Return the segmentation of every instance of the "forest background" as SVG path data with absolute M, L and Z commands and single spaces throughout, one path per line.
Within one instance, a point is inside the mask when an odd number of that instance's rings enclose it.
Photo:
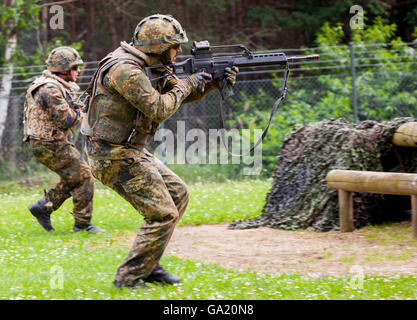
M 349 9 L 356 4 L 364 8 L 368 21 L 373 21 L 375 17 L 381 17 L 389 24 L 393 23 L 397 26 L 396 35 L 407 42 L 413 41 L 414 28 L 417 24 L 417 0 L 372 0 L 364 1 L 342 0 L 331 1 L 309 0 L 287 1 L 261 0 L 213 0 L 209 1 L 185 0 L 146 0 L 142 1 L 128 0 L 73 0 L 53 1 L 31 0 L 2 0 L 3 4 L 0 17 L 1 34 L 0 45 L 0 61 L 4 64 L 5 41 L 17 32 L 19 49 L 15 58 L 21 63 L 33 63 L 38 49 L 45 60 L 50 45 L 58 38 L 64 43 L 82 43 L 82 50 L 86 61 L 93 61 L 101 59 L 104 53 L 115 49 L 122 40 L 130 40 L 135 27 L 142 18 L 155 13 L 171 14 L 184 26 L 191 41 L 185 47 L 185 53 L 190 47 L 193 40 L 206 39 L 214 44 L 233 43 L 243 43 L 252 50 L 307 47 L 314 45 L 317 33 L 325 22 L 333 24 L 341 21 L 344 33 L 343 42 L 347 44 L 351 39 L 350 18 Z M 64 29 L 50 29 L 49 22 L 51 17 L 50 8 L 53 4 L 61 5 L 64 10 Z M 25 55 L 18 55 L 23 51 Z

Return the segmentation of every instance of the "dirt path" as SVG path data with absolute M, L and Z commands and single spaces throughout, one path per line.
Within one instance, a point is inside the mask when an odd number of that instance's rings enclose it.
M 177 227 L 167 248 L 166 254 L 188 259 L 214 263 L 235 269 L 242 269 L 249 268 L 253 270 L 271 273 L 301 273 L 313 276 L 317 275 L 337 275 L 348 274 L 353 266 L 360 266 L 365 274 L 410 274 L 417 275 L 417 240 L 412 239 L 410 223 L 403 223 L 378 231 L 362 229 L 349 233 L 341 233 L 337 231 L 323 233 L 303 231 L 289 231 L 267 228 L 263 228 L 243 230 L 231 230 L 227 229 L 228 224 L 193 226 L 183 226 Z

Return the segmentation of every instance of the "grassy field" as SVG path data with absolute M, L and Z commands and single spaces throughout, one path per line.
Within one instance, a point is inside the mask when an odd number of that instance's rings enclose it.
M 52 221 L 56 231 L 48 234 L 38 225 L 27 210 L 27 206 L 41 197 L 41 193 L 16 190 L 12 193 L 0 194 L 0 299 L 175 299 L 179 300 L 198 299 L 399 299 L 417 299 L 417 282 L 414 276 L 365 276 L 363 287 L 354 286 L 350 277 L 312 277 L 296 274 L 270 274 L 255 272 L 251 270 L 233 270 L 200 261 L 190 261 L 168 256 L 162 257 L 162 263 L 167 270 L 182 277 L 182 284 L 171 286 L 149 285 L 148 289 L 132 290 L 116 290 L 112 284 L 117 266 L 127 254 L 128 248 L 120 239 L 131 237 L 140 226 L 142 219 L 127 203 L 111 190 L 101 188 L 96 190 L 94 201 L 94 224 L 107 229 L 107 233 L 96 235 L 83 233 L 71 234 L 73 219 L 69 213 L 73 205 L 69 200 L 53 216 Z M 191 199 L 189 207 L 180 224 L 201 224 L 225 222 L 259 216 L 272 181 L 258 181 L 254 180 L 213 184 L 190 184 Z

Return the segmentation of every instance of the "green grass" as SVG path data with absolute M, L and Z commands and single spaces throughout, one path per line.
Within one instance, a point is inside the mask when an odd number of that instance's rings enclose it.
M 246 180 L 221 183 L 195 183 L 188 186 L 190 193 L 190 201 L 186 212 L 178 225 L 191 224 L 195 225 L 204 224 L 211 224 L 253 218 L 261 214 L 267 193 L 272 185 L 272 179 L 266 180 Z M 93 222 L 115 225 L 123 229 L 133 224 L 136 228 L 142 223 L 142 218 L 127 201 L 123 199 L 115 192 L 96 181 L 94 200 Z M 50 183 L 43 181 L 41 186 L 28 188 L 23 184 L 14 183 L 0 184 L 0 200 L 5 206 L 9 203 L 10 210 L 16 210 L 27 212 L 27 205 L 42 197 L 41 190 L 50 187 L 58 181 L 56 175 L 50 175 Z M 72 208 L 71 200 L 67 200 L 60 209 L 53 214 L 52 219 L 54 225 L 63 223 L 63 218 L 67 215 L 60 213 L 70 212 Z M 2 210 L 0 206 L 0 215 Z
M 179 300 L 198 299 L 373 299 L 417 299 L 417 282 L 414 276 L 365 276 L 362 288 L 352 285 L 351 275 L 318 277 L 296 274 L 269 274 L 246 270 L 234 270 L 199 261 L 191 261 L 165 255 L 161 261 L 167 270 L 182 277 L 182 284 L 171 286 L 149 285 L 147 289 L 131 290 L 114 288 L 112 284 L 117 267 L 128 253 L 128 240 L 140 226 L 142 219 L 135 210 L 116 194 L 107 188 L 97 188 L 94 200 L 94 223 L 98 226 L 108 229 L 107 233 L 96 235 L 81 233 L 71 234 L 73 219 L 69 213 L 72 207 L 71 201 L 67 201 L 53 216 L 55 232 L 47 233 L 36 223 L 27 210 L 27 206 L 41 197 L 40 189 L 36 195 L 27 191 L 0 194 L 0 299 L 175 299 Z M 190 205 L 180 224 L 194 224 L 228 222 L 238 219 L 245 219 L 259 215 L 271 184 L 269 180 L 231 182 L 220 184 L 195 184 L 189 186 L 191 194 Z
M 415 278 L 410 276 L 373 277 L 365 276 L 362 288 L 354 285 L 350 277 L 327 277 L 311 278 L 307 276 L 294 274 L 274 275 L 245 270 L 237 271 L 202 262 L 183 260 L 173 257 L 164 257 L 162 262 L 169 271 L 181 276 L 183 281 L 178 285 L 172 286 L 149 285 L 146 289 L 131 290 L 127 289 L 119 290 L 112 286 L 115 267 L 126 253 L 124 247 L 110 246 L 92 249 L 86 246 L 86 239 L 76 243 L 62 243 L 53 240 L 42 252 L 36 252 L 36 243 L 23 249 L 12 248 L 8 260 L 2 268 L 10 271 L 2 274 L 4 278 L 0 286 L 0 299 L 165 299 L 185 300 L 196 299 L 241 299 L 245 300 L 268 299 L 415 299 L 417 295 L 417 283 Z M 56 277 L 60 271 L 62 276 L 61 283 Z M 30 264 L 22 262 L 23 255 Z
M 272 185 L 272 180 L 262 181 L 251 180 L 247 181 L 241 181 L 217 184 L 195 184 L 190 186 L 190 202 L 186 213 L 179 224 L 211 224 L 234 221 L 240 219 L 246 219 L 253 218 L 260 215 L 265 201 L 266 195 Z
M 244 177 L 249 180 L 251 176 L 246 176 L 242 176 L 243 170 L 243 165 L 223 164 L 224 165 L 196 164 L 187 164 L 186 166 L 181 164 L 168 164 L 168 167 L 172 170 L 185 181 L 188 183 L 196 183 L 201 182 L 205 183 L 209 181 L 212 182 L 226 182 L 229 180 L 233 180 L 242 179 Z

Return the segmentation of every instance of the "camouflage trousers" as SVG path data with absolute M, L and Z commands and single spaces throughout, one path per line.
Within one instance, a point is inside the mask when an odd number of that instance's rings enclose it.
M 80 154 L 74 145 L 67 141 L 45 141 L 29 139 L 29 147 L 35 159 L 60 176 L 60 182 L 53 188 L 45 192 L 46 204 L 48 210 L 53 211 L 57 210 L 67 198 L 73 197 L 73 214 L 75 221 L 80 225 L 86 225 L 90 223 L 92 216 L 94 188 L 94 178 L 91 173 L 89 166 L 83 161 Z
M 92 174 L 103 183 L 113 189 L 133 206 L 144 217 L 144 221 L 127 256 L 118 268 L 115 280 L 126 286 L 133 286 L 141 279 L 146 278 L 151 272 L 159 261 L 171 237 L 175 227 L 185 211 L 189 200 L 189 194 L 185 183 L 172 171 L 145 149 L 142 149 L 135 154 L 133 158 L 128 158 L 121 160 L 91 160 Z

